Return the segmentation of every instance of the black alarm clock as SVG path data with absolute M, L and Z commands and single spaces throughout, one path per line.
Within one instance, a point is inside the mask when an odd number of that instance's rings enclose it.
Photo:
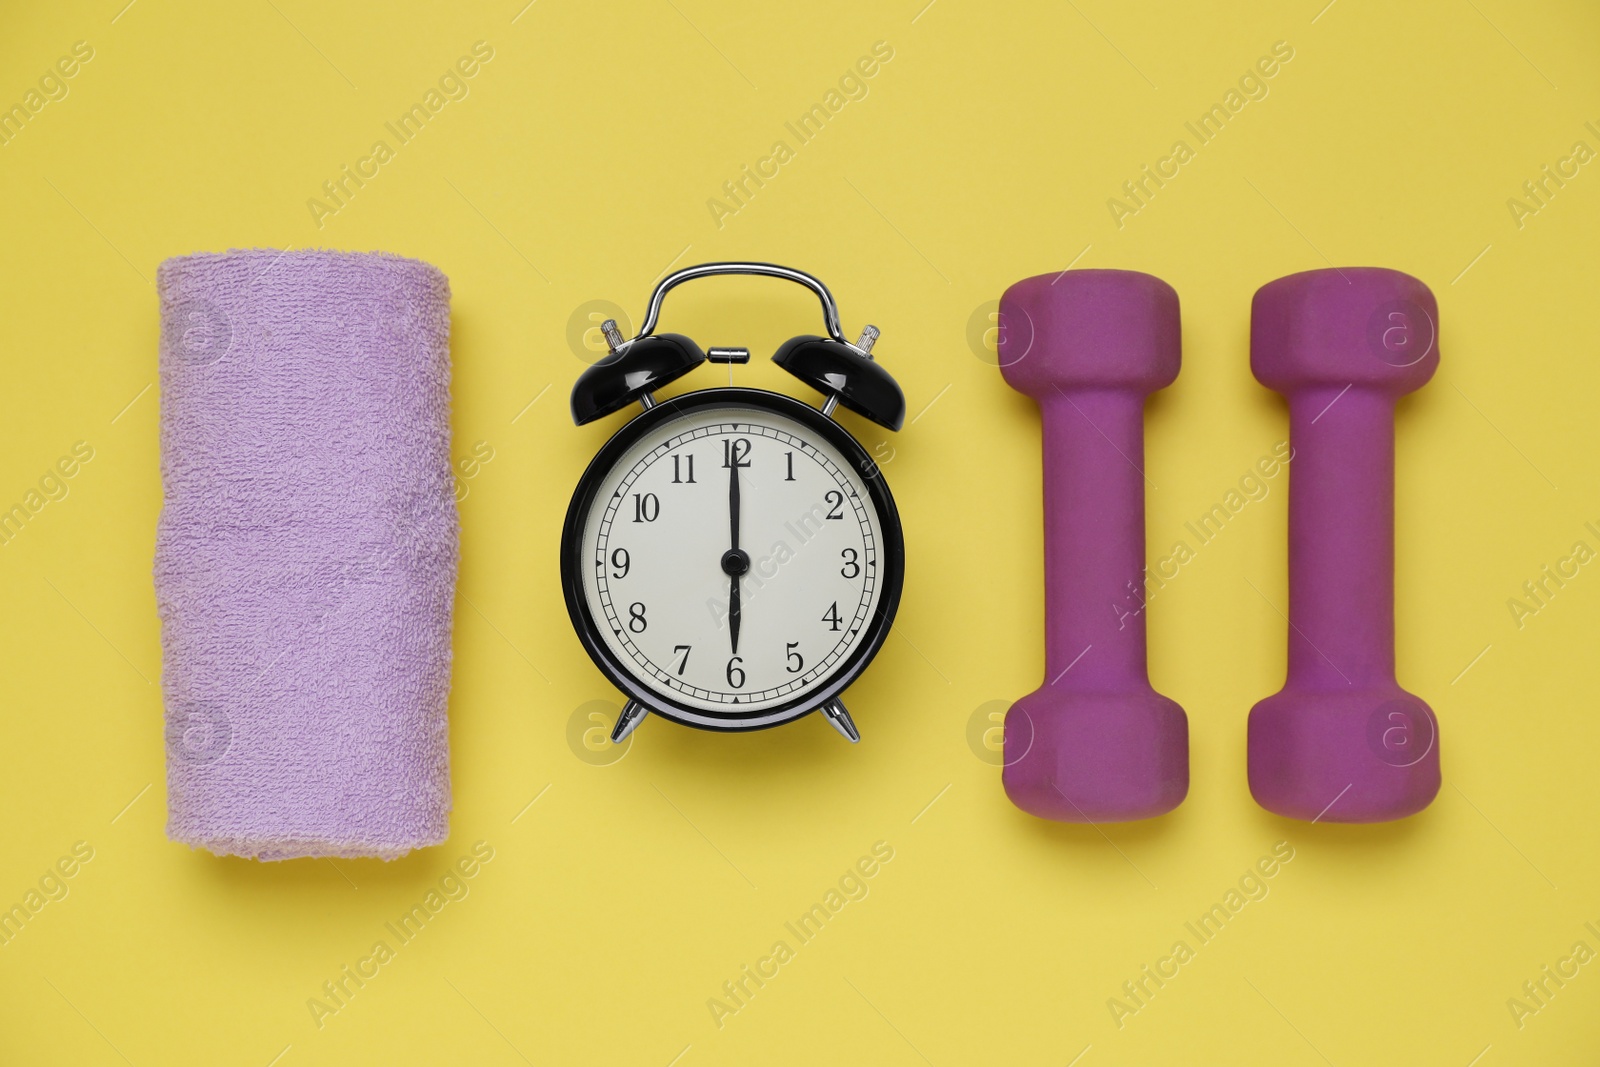
M 894 431 L 904 423 L 905 401 L 898 384 L 871 356 L 879 331 L 867 325 L 856 344 L 844 340 L 833 295 L 816 277 L 790 268 L 764 263 L 709 263 L 678 270 L 656 285 L 639 335 L 623 340 L 613 319 L 602 324 L 610 353 L 579 376 L 571 395 L 572 418 L 580 426 L 637 402 L 643 410 L 608 440 L 582 474 L 567 511 L 560 547 L 562 587 L 573 626 L 596 666 L 627 698 L 611 737 L 622 740 L 651 712 L 684 725 L 721 732 L 779 726 L 817 710 L 852 743 L 860 736 L 839 695 L 870 663 L 891 629 L 902 590 L 905 552 L 898 513 L 882 472 L 859 442 L 831 416 L 838 404 Z M 713 347 L 707 352 L 683 334 L 653 333 L 666 292 L 689 279 L 732 274 L 768 276 L 803 284 L 820 298 L 828 336 L 800 335 L 781 345 L 772 360 L 824 396 L 819 408 L 772 391 L 727 386 L 694 391 L 657 403 L 654 392 L 704 363 L 748 363 L 746 348 Z

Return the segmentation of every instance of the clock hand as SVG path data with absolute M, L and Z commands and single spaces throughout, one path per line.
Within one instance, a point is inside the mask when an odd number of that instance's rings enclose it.
M 741 506 L 737 454 L 732 452 L 729 465 L 730 473 L 729 503 L 731 547 L 724 559 L 724 570 L 730 575 L 730 590 L 729 623 L 732 653 L 736 656 L 742 615 L 740 592 L 740 575 L 744 572 L 738 562 L 744 557 L 739 548 Z
M 731 551 L 737 552 L 739 548 L 740 518 L 741 507 L 740 502 L 740 488 L 738 476 L 738 464 L 735 458 L 730 464 L 729 510 L 730 516 L 731 540 Z

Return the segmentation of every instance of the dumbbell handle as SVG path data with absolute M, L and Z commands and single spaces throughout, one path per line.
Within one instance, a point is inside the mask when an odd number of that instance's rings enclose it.
M 1046 683 L 1062 689 L 1116 691 L 1147 688 L 1145 619 L 1142 611 L 1144 554 L 1143 395 L 1138 390 L 1109 388 L 1077 389 L 1056 390 L 1041 401 L 1043 456 L 1046 609 L 1045 613 Z
M 1292 454 L 1289 493 L 1289 622 L 1287 685 L 1292 688 L 1331 688 L 1394 680 L 1394 397 L 1362 386 L 1316 386 L 1294 391 L 1289 398 Z

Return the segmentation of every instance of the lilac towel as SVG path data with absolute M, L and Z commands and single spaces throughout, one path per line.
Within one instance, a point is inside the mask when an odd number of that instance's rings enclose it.
M 459 530 L 450 463 L 449 285 L 429 264 L 388 255 L 264 250 L 190 255 L 160 266 L 161 456 L 165 498 L 158 529 L 154 574 L 162 631 L 170 838 L 215 852 L 272 860 L 304 856 L 396 856 L 446 839 L 450 806 L 446 710 Z

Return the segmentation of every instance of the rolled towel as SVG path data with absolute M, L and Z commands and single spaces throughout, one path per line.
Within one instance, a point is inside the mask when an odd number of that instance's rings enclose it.
M 426 263 L 384 254 L 257 250 L 169 258 L 159 269 L 161 410 L 160 435 L 164 501 L 158 527 L 154 573 L 162 633 L 170 839 L 215 852 L 270 860 L 307 856 L 396 856 L 445 840 L 451 808 L 446 714 L 459 529 L 450 462 L 449 284 L 443 273 Z

